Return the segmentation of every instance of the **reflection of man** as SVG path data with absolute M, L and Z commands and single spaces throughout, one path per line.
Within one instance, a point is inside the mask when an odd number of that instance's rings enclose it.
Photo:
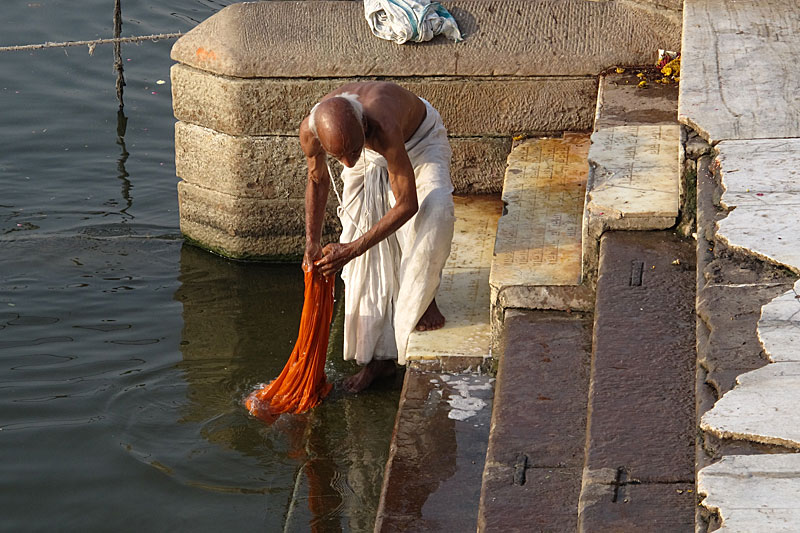
M 342 275 L 345 281 L 345 309 L 344 356 L 365 366 L 360 372 L 345 381 L 345 388 L 353 392 L 363 391 L 375 378 L 394 373 L 395 360 L 404 365 L 408 337 L 413 329 L 426 330 L 442 328 L 445 321 L 434 300 L 444 264 L 449 254 L 454 222 L 452 191 L 449 169 L 451 154 L 446 132 L 438 112 L 426 102 L 399 86 L 383 82 L 349 83 L 323 97 L 300 125 L 300 141 L 308 163 L 308 182 L 306 192 L 306 234 L 305 267 L 313 262 L 327 276 L 344 267 Z M 340 242 L 321 247 L 321 229 L 331 181 L 327 167 L 326 154 L 330 154 L 347 167 L 342 174 L 344 186 L 339 214 L 343 227 Z

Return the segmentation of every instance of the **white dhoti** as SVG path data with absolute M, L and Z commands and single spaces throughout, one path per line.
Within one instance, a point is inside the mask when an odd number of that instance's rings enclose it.
M 440 114 L 424 99 L 427 109 L 426 118 L 405 146 L 415 172 L 418 212 L 397 231 L 347 264 L 342 273 L 345 289 L 344 358 L 366 365 L 373 359 L 395 359 L 404 365 L 408 338 L 436 294 L 440 283 L 442 270 L 450 252 L 455 218 L 450 175 L 451 150 Z M 339 242 L 351 242 L 370 229 L 394 204 L 389 182 L 386 160 L 377 152 L 366 150 L 356 165 L 342 173 L 344 188 L 339 215 L 344 228 Z

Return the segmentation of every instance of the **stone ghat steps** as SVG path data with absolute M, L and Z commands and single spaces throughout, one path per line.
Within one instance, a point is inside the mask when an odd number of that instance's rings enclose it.
M 500 220 L 490 278 L 495 349 L 500 359 L 478 523 L 480 531 L 523 530 L 522 524 L 533 524 L 533 530 L 636 531 L 669 518 L 670 525 L 690 529 L 694 519 L 693 460 L 694 445 L 692 307 L 694 277 L 690 247 L 671 236 L 649 232 L 615 232 L 616 236 L 600 239 L 607 230 L 654 230 L 675 226 L 679 217 L 681 134 L 676 120 L 677 90 L 674 85 L 641 90 L 634 72 L 601 76 L 593 135 L 567 134 L 558 139 L 530 139 L 516 145 L 508 159 L 503 196 L 506 207 Z M 663 442 L 681 441 L 677 458 L 658 442 L 649 446 L 661 456 L 656 470 L 635 444 L 658 419 L 640 428 L 638 415 L 674 405 L 682 406 L 681 416 L 666 420 Z M 626 347 L 630 361 L 618 361 L 620 339 L 637 338 L 642 344 Z M 657 345 L 664 320 L 675 335 L 673 344 Z M 673 290 L 670 273 L 679 275 L 683 288 L 664 300 L 655 293 Z M 626 405 L 627 396 L 641 393 L 648 405 Z M 662 380 L 647 389 L 660 370 L 679 380 Z M 601 264 L 608 270 L 600 281 L 596 275 Z M 592 331 L 591 311 L 595 311 L 595 336 Z M 616 302 L 624 302 L 628 307 L 615 309 Z M 643 269 L 656 266 L 659 275 Z M 680 344 L 680 359 L 672 352 Z
M 594 306 L 594 286 L 597 270 L 600 237 L 607 230 L 657 230 L 675 226 L 680 215 L 681 193 L 680 167 L 681 147 L 680 126 L 676 123 L 677 88 L 673 85 L 660 85 L 644 90 L 637 87 L 639 79 L 632 73 L 603 75 L 600 80 L 594 131 L 591 136 L 568 133 L 557 139 L 528 139 L 515 146 L 508 158 L 503 189 L 504 213 L 499 222 L 490 278 L 494 345 L 497 349 L 506 309 L 544 309 L 568 311 L 591 311 Z

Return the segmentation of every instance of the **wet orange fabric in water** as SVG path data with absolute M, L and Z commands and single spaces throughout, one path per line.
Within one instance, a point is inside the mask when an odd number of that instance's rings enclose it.
M 324 372 L 333 308 L 335 278 L 327 278 L 313 268 L 304 275 L 305 284 L 304 301 L 297 341 L 287 363 L 279 376 L 267 385 L 251 393 L 245 400 L 245 405 L 252 415 L 271 422 L 281 413 L 301 413 L 318 405 L 331 389 Z

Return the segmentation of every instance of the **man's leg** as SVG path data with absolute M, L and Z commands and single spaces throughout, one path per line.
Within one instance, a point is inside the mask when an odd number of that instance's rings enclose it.
M 444 325 L 445 319 L 435 302 L 435 296 L 440 283 L 442 270 L 449 255 L 455 219 L 451 187 L 443 187 L 418 193 L 419 210 L 413 219 L 398 231 L 398 240 L 402 253 L 399 281 L 398 299 L 396 304 L 395 333 L 398 350 L 398 362 L 404 364 L 408 335 L 415 329 L 423 330 L 440 328 Z

